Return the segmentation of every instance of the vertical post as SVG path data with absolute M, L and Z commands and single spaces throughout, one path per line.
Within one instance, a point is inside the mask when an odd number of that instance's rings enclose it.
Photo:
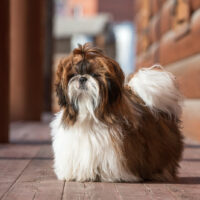
M 11 120 L 40 120 L 41 115 L 43 106 L 43 76 L 44 54 L 44 49 L 45 17 L 45 6 L 46 0 L 42 1 L 30 0 L 10 0 L 11 4 L 11 60 L 10 58 L 11 65 L 10 100 L 10 106 Z
M 0 143 L 7 143 L 9 139 L 9 1 L 7 0 L 3 0 L 1 1 L 0 10 L 0 46 L 1 44 L 0 53 L 0 96 L 1 94 L 0 101 Z
M 54 5 L 54 1 L 52 0 L 48 0 L 46 3 L 46 9 L 47 7 L 45 14 L 46 23 L 45 30 L 45 56 L 44 75 L 44 110 L 48 112 L 50 112 L 52 108 L 51 109 L 52 90 L 52 72 L 53 54 L 53 32 L 52 34 L 53 26 L 53 18 L 54 8 L 53 10 Z

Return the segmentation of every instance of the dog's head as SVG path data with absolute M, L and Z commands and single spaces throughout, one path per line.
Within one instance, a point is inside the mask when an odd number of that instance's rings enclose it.
M 57 70 L 56 85 L 56 90 L 59 101 L 60 106 L 65 109 L 65 117 L 67 120 L 67 122 L 73 124 L 76 120 L 78 115 L 90 115 L 94 117 L 101 118 L 103 117 L 105 113 L 108 113 L 115 103 L 119 102 L 122 92 L 124 81 L 124 75 L 120 67 L 117 62 L 112 59 L 105 56 L 99 48 L 91 47 L 88 43 L 82 46 L 80 44 L 79 47 L 73 50 L 73 52 L 65 59 L 61 61 L 59 65 Z

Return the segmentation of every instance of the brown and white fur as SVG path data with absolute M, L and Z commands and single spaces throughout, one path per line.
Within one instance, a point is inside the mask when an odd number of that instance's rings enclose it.
M 104 181 L 113 182 L 120 181 L 133 182 L 145 180 L 162 181 L 172 181 L 176 178 L 178 163 L 181 157 L 183 147 L 181 134 L 179 130 L 179 117 L 181 112 L 180 101 L 180 95 L 175 83 L 175 79 L 173 75 L 156 66 L 149 68 L 142 69 L 132 76 L 127 84 L 124 84 L 124 75 L 118 63 L 104 55 L 101 50 L 90 46 L 88 43 L 83 46 L 79 45 L 69 56 L 61 61 L 57 69 L 56 86 L 56 90 L 61 110 L 56 116 L 51 124 L 51 128 L 54 156 L 54 168 L 58 179 L 70 181 Z

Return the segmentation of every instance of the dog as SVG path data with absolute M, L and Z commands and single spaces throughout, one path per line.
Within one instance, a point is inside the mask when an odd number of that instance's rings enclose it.
M 55 85 L 59 103 L 61 110 L 56 115 L 51 124 L 52 145 L 54 154 L 54 170 L 59 180 L 86 182 L 86 181 L 121 182 L 158 181 L 174 181 L 177 176 L 177 172 L 183 149 L 183 139 L 180 130 L 181 98 L 174 76 L 160 67 L 155 65 L 149 68 L 144 68 L 129 77 L 129 81 L 125 84 L 125 78 L 122 70 L 117 62 L 107 56 L 99 49 L 88 44 L 80 45 L 67 57 L 61 60 L 57 69 Z

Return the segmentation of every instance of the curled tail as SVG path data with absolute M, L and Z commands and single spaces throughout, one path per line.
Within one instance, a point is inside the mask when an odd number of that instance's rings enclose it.
M 158 65 L 154 65 L 153 67 L 140 69 L 130 80 L 127 84 L 131 87 L 135 94 L 139 96 L 150 109 L 152 112 L 156 114 L 157 112 L 162 111 L 166 113 L 170 116 L 174 116 L 178 118 L 180 117 L 181 111 L 181 106 L 182 96 L 181 96 L 176 84 L 175 77 L 169 72 L 165 71 L 162 67 Z

